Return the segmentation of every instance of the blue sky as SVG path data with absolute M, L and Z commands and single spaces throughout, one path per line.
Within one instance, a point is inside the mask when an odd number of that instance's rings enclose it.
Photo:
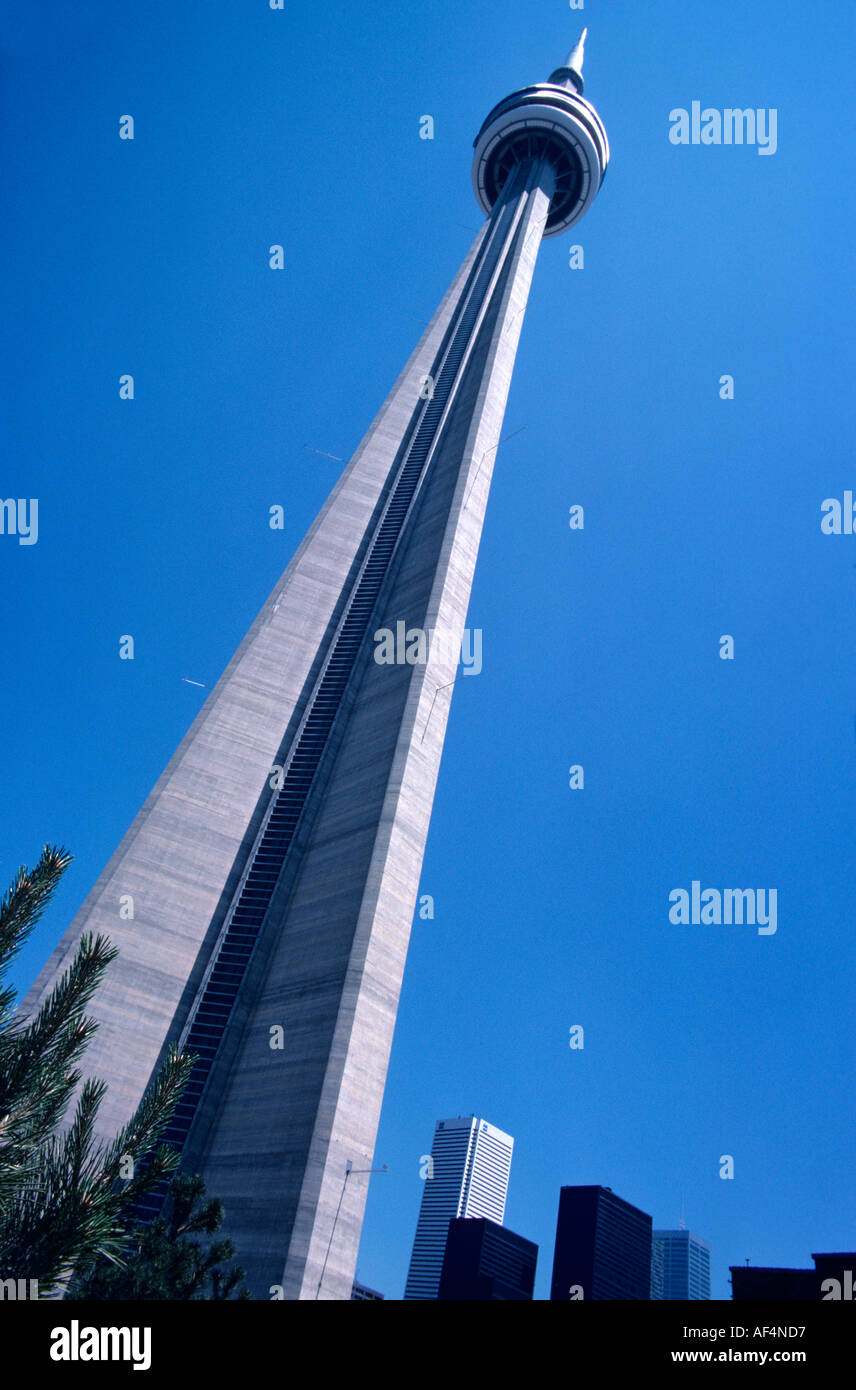
M 853 853 L 856 537 L 821 534 L 821 502 L 856 487 L 853 459 L 854 8 L 845 0 L 812 4 L 588 0 L 580 13 L 558 0 L 296 5 L 196 3 L 59 4 L 4 5 L 2 117 L 7 413 L 0 496 L 40 499 L 37 544 L 0 534 L 3 605 L 1 877 L 4 882 L 48 840 L 68 844 L 76 861 L 15 972 L 23 991 L 49 954 L 197 712 L 218 677 L 337 477 L 368 426 L 479 228 L 469 171 L 472 141 L 488 109 L 511 90 L 546 77 L 587 23 L 586 90 L 609 130 L 613 161 L 594 209 L 574 232 L 543 244 L 519 350 L 494 479 L 467 625 L 483 629 L 484 670 L 456 687 L 420 890 L 435 897 L 434 921 L 415 920 L 378 1140 L 358 1270 L 364 1282 L 400 1298 L 421 1194 L 419 1167 L 437 1118 L 474 1111 L 516 1136 L 506 1222 L 541 1246 L 537 1295 L 547 1295 L 560 1184 L 605 1183 L 666 1226 L 677 1226 L 684 1184 L 687 1224 L 711 1242 L 715 1297 L 729 1297 L 729 1263 L 808 1264 L 811 1251 L 854 1248 Z M 670 144 L 669 112 L 692 104 L 777 109 L 778 149 Z M 779 930 L 670 924 L 669 892 L 701 886 L 776 888 Z M 119 636 L 135 635 L 135 661 L 119 661 Z M 285 270 L 268 269 L 270 244 L 285 246 Z M 585 531 L 569 530 L 569 506 L 585 506 Z M 121 374 L 135 375 L 135 400 L 118 399 Z M 570 764 L 585 766 L 585 790 L 568 788 Z M 124 113 L 135 116 L 134 142 L 117 138 Z M 571 243 L 584 245 L 585 270 L 569 269 Z M 285 530 L 269 530 L 271 504 L 285 507 Z M 434 116 L 434 141 L 418 139 L 421 115 Z M 572 1024 L 585 1026 L 584 1050 L 567 1045 Z M 734 636 L 734 661 L 719 659 L 721 635 Z M 734 1180 L 718 1177 L 724 1153 L 734 1155 Z M 734 400 L 719 399 L 724 373 L 734 375 Z

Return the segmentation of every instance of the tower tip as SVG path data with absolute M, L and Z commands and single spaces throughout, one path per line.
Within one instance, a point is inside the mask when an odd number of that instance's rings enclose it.
M 582 71 L 584 56 L 584 47 L 587 34 L 587 27 L 584 27 L 577 43 L 569 55 L 566 66 L 581 75 Z
M 564 64 L 551 75 L 549 81 L 559 83 L 564 86 L 574 88 L 577 92 L 582 93 L 584 86 L 582 72 L 584 57 L 584 48 L 588 30 L 585 26 L 576 44 L 569 54 Z

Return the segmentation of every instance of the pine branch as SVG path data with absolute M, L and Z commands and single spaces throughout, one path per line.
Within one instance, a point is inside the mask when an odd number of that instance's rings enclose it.
M 0 899 L 0 977 L 4 973 L 47 907 L 62 876 L 72 859 L 71 854 L 62 847 L 46 844 L 36 867 L 29 871 L 24 865 L 20 867 L 9 890 Z
M 131 1120 L 119 1133 L 105 1152 L 103 1158 L 104 1173 L 114 1182 L 121 1178 L 120 1167 L 123 1157 L 129 1156 L 136 1161 L 153 1148 L 170 1119 L 188 1081 L 196 1059 L 195 1055 L 179 1053 L 176 1046 L 172 1045 L 165 1060 Z
M 28 1155 L 33 1155 L 61 1121 L 71 1095 L 80 1080 L 80 1073 L 72 1066 L 82 1054 L 98 1025 L 81 1012 L 100 982 L 107 967 L 118 953 L 105 937 L 83 936 L 72 964 L 58 982 L 30 1025 L 0 1033 L 0 1200 L 13 1184 L 27 1179 Z
M 83 934 L 73 960 L 33 1018 L 18 1023 L 10 1017 L 15 991 L 0 987 L 0 1272 L 13 1269 L 16 1278 L 38 1278 L 43 1297 L 63 1286 L 105 1288 L 108 1296 L 200 1298 L 210 1276 L 215 1297 L 227 1299 L 243 1275 L 218 1267 L 234 1253 L 229 1241 L 213 1243 L 204 1254 L 186 1233 L 213 1234 L 222 1223 L 222 1205 L 215 1199 L 200 1206 L 205 1187 L 200 1178 L 174 1178 L 173 1231 L 164 1218 L 145 1229 L 128 1229 L 128 1213 L 140 1196 L 174 1173 L 180 1156 L 160 1141 L 197 1060 L 172 1048 L 131 1119 L 108 1145 L 96 1141 L 97 1118 L 107 1085 L 89 1078 L 80 1089 L 72 1121 L 63 1135 L 55 1132 L 82 1077 L 77 1065 L 98 1025 L 84 1010 L 117 952 L 106 937 Z M 63 848 L 47 846 L 33 871 L 21 868 L 0 903 L 0 977 L 47 906 L 71 857 Z M 131 1159 L 133 1176 L 126 1181 L 123 1165 Z
M 131 1121 L 106 1148 L 95 1143 L 94 1134 L 98 1110 L 106 1088 L 104 1082 L 88 1080 L 81 1091 L 73 1123 L 65 1136 L 51 1138 L 40 1150 L 37 1180 L 20 1191 L 16 1203 L 0 1215 L 0 1266 L 22 1271 L 18 1277 L 37 1277 L 45 1291 L 53 1290 L 67 1275 L 68 1268 L 100 1257 L 119 1264 L 129 1238 L 124 1214 L 141 1195 L 174 1171 L 180 1155 L 160 1145 L 145 1166 L 127 1183 L 120 1184 L 121 1159 L 131 1157 L 135 1164 L 146 1156 L 169 1121 L 193 1064 L 193 1059 L 182 1056 L 173 1048 Z
M 234 1248 L 228 1239 L 203 1245 L 176 1232 L 182 1230 L 208 1229 L 213 1221 L 219 1226 L 222 1216 L 222 1205 L 217 1199 L 204 1202 L 204 1181 L 197 1175 L 177 1174 L 170 1187 L 171 1218 L 160 1217 L 147 1226 L 138 1228 L 129 1236 L 120 1265 L 110 1265 L 102 1256 L 76 1278 L 66 1297 L 71 1299 L 98 1300 L 164 1299 L 197 1301 L 208 1298 L 222 1300 L 231 1298 L 244 1276 L 240 1267 L 227 1265 L 234 1255 Z M 245 1288 L 235 1295 L 242 1300 L 251 1297 Z

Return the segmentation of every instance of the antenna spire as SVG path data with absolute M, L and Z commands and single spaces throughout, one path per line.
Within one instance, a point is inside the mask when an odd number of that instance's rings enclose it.
M 584 89 L 582 71 L 584 56 L 584 47 L 588 28 L 584 28 L 580 37 L 564 64 L 553 72 L 548 80 L 552 84 L 560 85 L 574 89 L 581 94 Z
M 587 26 L 582 31 L 581 35 L 576 45 L 570 53 L 565 66 L 574 71 L 581 77 L 584 57 L 584 47 L 587 34 Z

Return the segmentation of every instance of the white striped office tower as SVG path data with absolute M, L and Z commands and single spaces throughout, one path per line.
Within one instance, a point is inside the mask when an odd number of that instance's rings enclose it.
M 404 1296 L 406 1300 L 437 1299 L 449 1226 L 451 1219 L 485 1217 L 499 1225 L 503 1224 L 514 1139 L 477 1116 L 450 1118 L 437 1122 L 429 1163 L 422 1161 L 424 1187 Z

